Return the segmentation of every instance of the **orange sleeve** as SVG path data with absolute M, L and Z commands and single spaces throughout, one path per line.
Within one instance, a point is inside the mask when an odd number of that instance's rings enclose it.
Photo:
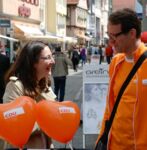
M 103 133 L 105 128 L 105 124 L 106 120 L 108 120 L 110 115 L 109 106 L 109 101 L 108 97 L 109 93 L 107 93 L 107 98 L 105 110 L 102 122 L 102 127 L 101 125 L 100 134 L 98 136 L 96 143 L 97 143 L 100 138 L 101 137 Z M 113 62 L 112 60 L 109 66 L 109 77 L 111 78 L 114 68 L 115 64 L 115 63 L 114 59 Z
M 106 120 L 108 120 L 110 115 L 108 107 L 108 103 L 106 103 L 105 113 L 104 114 L 102 124 L 100 131 L 100 134 L 98 135 L 97 142 L 103 133 L 105 128 L 105 124 Z

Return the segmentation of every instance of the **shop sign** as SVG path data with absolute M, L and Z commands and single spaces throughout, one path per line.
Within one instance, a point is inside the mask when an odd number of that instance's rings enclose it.
M 6 19 L 0 19 L 0 27 L 3 27 L 10 28 L 10 20 Z
M 24 2 L 34 5 L 38 6 L 39 4 L 39 0 L 21 0 Z
M 18 12 L 19 16 L 25 17 L 29 17 L 31 14 L 31 9 L 27 7 L 23 4 L 23 5 L 18 7 Z

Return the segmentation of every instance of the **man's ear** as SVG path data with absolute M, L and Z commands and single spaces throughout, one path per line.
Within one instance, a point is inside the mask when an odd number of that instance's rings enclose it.
M 132 38 L 136 38 L 136 33 L 137 35 L 136 30 L 137 29 L 132 28 L 129 32 L 129 33 Z

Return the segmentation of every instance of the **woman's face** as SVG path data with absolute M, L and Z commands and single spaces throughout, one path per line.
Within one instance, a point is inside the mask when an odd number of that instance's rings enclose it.
M 51 69 L 52 65 L 56 62 L 54 62 L 54 57 L 53 59 L 52 53 L 48 46 L 46 46 L 41 52 L 38 63 L 35 64 L 36 71 L 37 73 L 37 77 L 38 81 L 43 78 L 45 77 L 46 78 L 50 77 L 48 76 L 51 75 Z

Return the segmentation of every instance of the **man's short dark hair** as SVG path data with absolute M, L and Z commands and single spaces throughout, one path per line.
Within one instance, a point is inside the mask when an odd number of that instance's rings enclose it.
M 133 11 L 134 10 L 127 8 L 123 8 L 125 9 L 118 10 L 114 12 L 111 14 L 110 15 L 108 21 L 113 24 L 116 25 L 121 24 L 121 29 L 123 33 L 128 33 L 132 28 L 136 29 L 136 38 L 139 38 L 141 33 L 141 22 L 137 16 L 137 13 Z

